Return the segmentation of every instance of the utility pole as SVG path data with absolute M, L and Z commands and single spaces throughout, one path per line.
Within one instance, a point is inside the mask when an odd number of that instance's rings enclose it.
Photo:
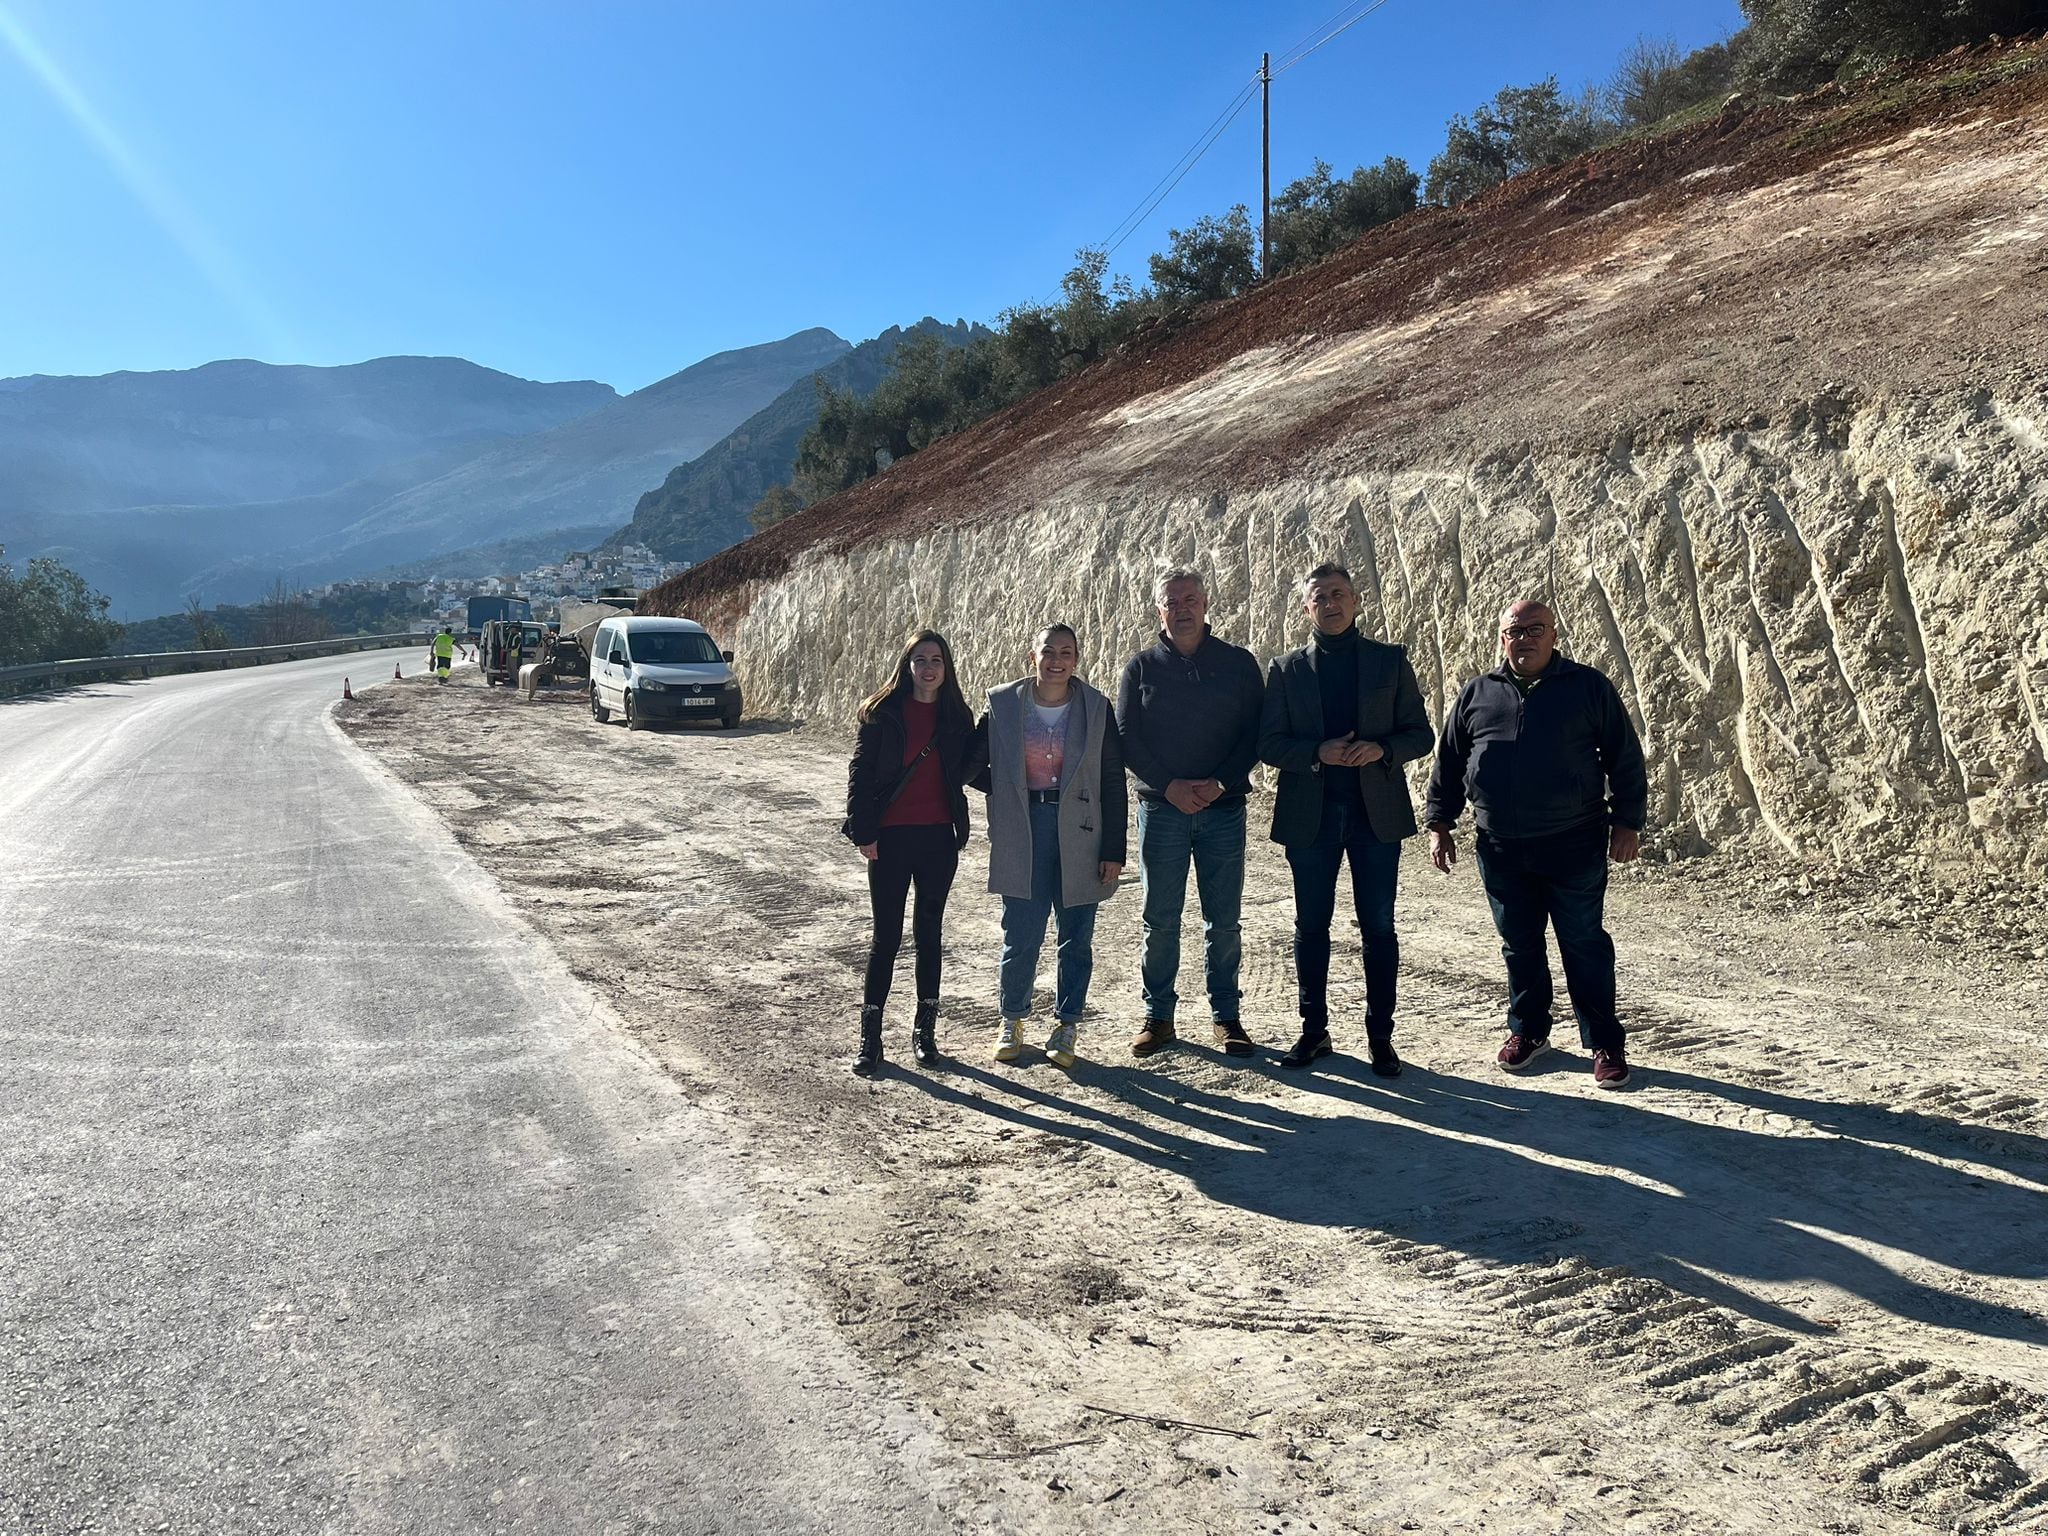
M 1270 276 L 1270 52 L 1262 53 L 1261 85 L 1262 89 L 1262 206 L 1260 260 L 1260 276 L 1262 281 Z

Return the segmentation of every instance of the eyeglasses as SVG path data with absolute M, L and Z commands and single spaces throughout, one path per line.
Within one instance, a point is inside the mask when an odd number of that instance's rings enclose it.
M 1534 639 L 1542 637 L 1551 628 L 1546 624 L 1539 623 L 1535 624 L 1511 626 L 1504 627 L 1501 632 L 1503 637 L 1509 639 Z

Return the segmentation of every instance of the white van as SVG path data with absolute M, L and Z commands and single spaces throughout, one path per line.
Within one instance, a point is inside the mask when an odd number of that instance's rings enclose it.
M 733 653 L 720 650 L 702 625 L 688 619 L 620 614 L 600 622 L 591 642 L 591 697 L 593 717 L 602 724 L 617 713 L 630 731 L 652 721 L 707 721 L 730 729 L 739 723 L 742 705 L 740 688 L 730 664 Z

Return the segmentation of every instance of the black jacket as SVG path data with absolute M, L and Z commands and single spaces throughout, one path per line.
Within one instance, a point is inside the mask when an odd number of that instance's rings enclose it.
M 1125 763 L 1135 778 L 1140 799 L 1160 801 L 1173 779 L 1217 779 L 1225 788 L 1220 804 L 1240 802 L 1250 791 L 1249 772 L 1256 765 L 1263 692 L 1262 674 L 1253 653 L 1212 636 L 1208 631 L 1193 656 L 1183 657 L 1163 632 L 1157 645 L 1131 658 L 1123 670 L 1114 704 Z
M 1312 844 L 1320 829 L 1325 799 L 1323 773 L 1355 772 L 1373 837 L 1384 842 L 1399 841 L 1418 830 L 1402 764 L 1428 755 L 1432 735 L 1415 675 L 1402 647 L 1361 638 L 1358 648 L 1358 707 L 1355 739 L 1378 742 L 1386 755 L 1359 769 L 1332 768 L 1321 762 L 1317 751 L 1328 735 L 1324 728 L 1322 697 L 1316 670 L 1318 653 L 1314 642 L 1273 661 L 1268 670 L 1259 747 L 1260 760 L 1280 769 L 1270 838 L 1288 848 Z
M 875 842 L 881 822 L 904 771 L 905 731 L 900 700 L 892 696 L 876 709 L 871 720 L 860 726 L 850 766 L 846 818 L 840 830 L 857 846 Z M 941 714 L 932 748 L 949 798 L 957 847 L 965 848 L 971 826 L 964 787 L 983 768 L 976 751 L 985 752 L 970 717 L 950 722 Z
M 1647 811 L 1646 767 L 1635 727 L 1611 682 L 1602 672 L 1558 654 L 1525 697 L 1504 665 L 1466 683 L 1444 723 L 1426 799 L 1426 817 L 1431 824 L 1451 827 L 1470 800 L 1480 830 L 1505 839 L 1545 836 L 1601 820 L 1614 827 L 1641 830 Z

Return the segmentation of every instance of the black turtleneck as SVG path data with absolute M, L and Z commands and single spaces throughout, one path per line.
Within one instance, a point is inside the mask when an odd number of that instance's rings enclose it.
M 1358 715 L 1359 635 L 1355 625 L 1332 637 L 1318 629 L 1315 634 L 1316 668 L 1323 712 L 1323 734 L 1326 739 L 1341 737 L 1356 730 Z M 1361 799 L 1358 771 L 1326 767 L 1321 774 L 1326 797 Z

